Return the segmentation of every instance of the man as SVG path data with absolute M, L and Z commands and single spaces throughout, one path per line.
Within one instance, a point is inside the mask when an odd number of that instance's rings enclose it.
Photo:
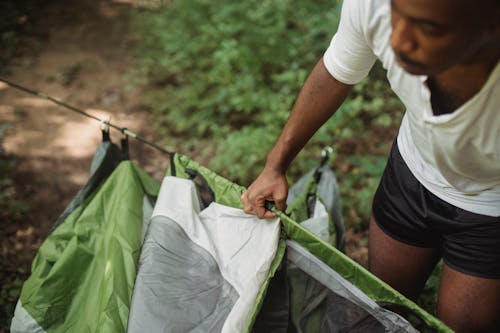
M 264 201 L 274 201 L 278 209 L 284 210 L 287 192 L 286 169 L 299 151 L 320 126 L 334 113 L 347 96 L 353 85 L 365 77 L 378 57 L 386 69 L 391 86 L 407 109 L 381 181 L 374 198 L 369 237 L 369 270 L 407 296 L 415 300 L 438 260 L 443 257 L 444 264 L 438 302 L 438 316 L 456 332 L 500 332 L 500 67 L 498 63 L 500 52 L 500 3 L 495 0 L 344 0 L 339 28 L 323 58 L 317 64 L 304 84 L 282 133 L 267 158 L 264 169 L 242 197 L 245 211 L 263 218 L 274 217 L 273 213 L 264 208 Z

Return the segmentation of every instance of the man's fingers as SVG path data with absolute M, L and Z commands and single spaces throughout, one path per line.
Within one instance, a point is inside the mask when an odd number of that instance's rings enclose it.
M 240 199 L 243 204 L 243 209 L 245 213 L 249 214 L 253 214 L 255 215 L 254 209 L 248 198 L 248 195 L 246 191 L 245 194 L 244 192 L 240 198 Z
M 262 212 L 259 206 L 250 200 L 248 193 L 248 191 L 244 192 L 240 198 L 240 199 L 243 204 L 243 209 L 245 213 L 255 215 L 261 218 L 264 214 L 266 212 Z
M 284 212 L 286 209 L 286 201 L 284 200 L 277 200 L 276 202 L 275 200 L 275 205 L 277 209 Z
M 266 210 L 263 217 L 265 219 L 269 219 L 277 217 L 275 216 L 277 215 L 273 212 L 268 210 Z
M 255 212 L 254 216 L 255 215 L 261 219 L 266 219 L 275 218 L 276 216 L 277 215 L 273 212 L 269 210 L 268 210 L 264 207 L 258 207 L 254 210 Z
M 263 207 L 255 207 L 254 212 L 255 212 L 254 216 L 255 215 L 261 219 L 263 219 L 264 218 L 266 213 L 266 209 Z
M 255 215 L 260 218 L 263 219 L 273 218 L 277 215 L 271 211 L 270 211 L 265 208 L 265 200 L 253 200 L 253 201 L 249 198 L 248 191 L 243 194 L 240 198 L 243 204 L 243 209 L 245 213 Z

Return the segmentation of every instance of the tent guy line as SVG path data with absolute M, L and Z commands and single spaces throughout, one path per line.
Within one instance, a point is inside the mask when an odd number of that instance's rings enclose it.
M 151 142 L 140 136 L 136 133 L 126 128 L 113 124 L 109 120 L 101 119 L 100 118 L 90 114 L 81 109 L 77 108 L 55 98 L 45 94 L 12 82 L 6 79 L 0 78 L 0 81 L 5 83 L 10 86 L 14 88 L 35 96 L 39 98 L 45 99 L 50 101 L 68 110 L 78 113 L 82 115 L 100 122 L 100 123 L 119 131 L 125 135 L 133 138 L 137 140 L 142 143 L 152 147 L 170 156 L 171 156 L 175 153 L 169 151 L 155 143 Z

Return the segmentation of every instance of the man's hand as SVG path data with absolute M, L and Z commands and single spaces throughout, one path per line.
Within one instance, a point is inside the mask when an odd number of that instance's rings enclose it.
M 286 200 L 288 192 L 288 186 L 285 174 L 266 168 L 265 168 L 255 181 L 251 184 L 247 191 L 241 196 L 241 200 L 244 206 L 244 210 L 246 213 L 255 215 L 261 218 L 275 218 L 277 214 L 265 209 L 265 201 L 273 201 L 277 208 L 283 212 L 286 208 Z

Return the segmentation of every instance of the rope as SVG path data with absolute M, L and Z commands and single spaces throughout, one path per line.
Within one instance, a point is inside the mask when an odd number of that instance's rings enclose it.
M 131 137 L 142 143 L 152 147 L 172 157 L 173 153 L 169 151 L 155 143 L 151 142 L 140 136 L 136 133 L 125 128 L 116 125 L 107 120 L 103 120 L 80 109 L 70 105 L 53 97 L 47 95 L 41 92 L 36 91 L 25 87 L 2 78 L 0 78 L 0 82 L 1 81 L 12 87 L 27 93 L 38 97 L 44 99 L 48 100 L 64 108 L 80 114 L 84 116 L 95 120 L 114 129 L 119 131 L 123 134 L 127 136 Z

